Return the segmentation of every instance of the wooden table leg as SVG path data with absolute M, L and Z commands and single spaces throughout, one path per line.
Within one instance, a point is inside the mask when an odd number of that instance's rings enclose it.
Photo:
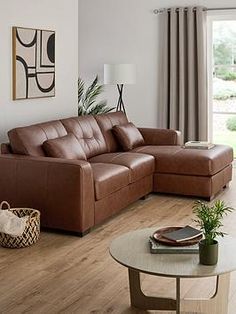
M 180 290 L 181 292 L 180 283 L 180 278 L 176 278 L 176 314 L 180 314 L 180 309 L 181 295 Z
M 141 289 L 140 278 L 140 273 L 137 271 L 133 270 L 129 268 L 128 270 L 129 276 L 130 294 L 131 306 L 144 310 L 162 310 L 175 311 L 176 309 L 176 300 L 169 298 L 161 298 L 148 296 L 144 295 L 144 294 Z
M 194 313 L 209 314 L 227 314 L 228 312 L 228 302 L 230 282 L 230 273 L 226 274 L 220 275 L 217 278 L 216 289 L 215 293 L 212 298 L 208 299 L 184 299 L 180 301 L 180 307 L 181 313 L 196 314 Z
M 230 273 L 217 276 L 216 290 L 213 296 L 209 299 L 181 299 L 180 290 L 180 278 L 176 278 L 176 300 L 169 298 L 163 298 L 147 296 L 142 292 L 140 280 L 140 272 L 128 268 L 129 277 L 130 293 L 131 306 L 144 310 L 153 310 L 172 311 L 176 311 L 177 314 L 183 313 L 194 314 L 200 313 L 203 314 L 228 314 L 228 301 L 230 282 Z

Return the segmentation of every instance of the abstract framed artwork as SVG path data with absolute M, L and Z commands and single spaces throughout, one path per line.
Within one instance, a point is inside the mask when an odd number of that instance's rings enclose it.
M 16 27 L 12 27 L 13 49 L 13 100 L 47 97 L 55 97 L 55 31 Z

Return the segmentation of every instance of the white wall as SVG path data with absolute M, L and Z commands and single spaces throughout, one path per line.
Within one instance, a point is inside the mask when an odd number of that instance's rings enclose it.
M 158 16 L 153 14 L 153 9 L 173 6 L 202 5 L 209 7 L 232 7 L 236 6 L 235 0 L 195 0 L 104 0 L 79 0 L 79 75 L 89 82 L 97 73 L 103 79 L 103 63 L 135 63 L 137 68 L 137 81 L 136 85 L 125 86 L 125 102 L 129 118 L 138 125 L 147 126 L 157 126 L 157 88 L 158 84 L 157 79 L 158 57 L 158 39 Z M 107 98 L 111 106 L 116 105 L 118 93 L 115 86 L 106 86 L 106 92 L 103 98 Z
M 78 66 L 78 0 L 40 0 L 36 1 L 28 0 L 10 0 L 6 1 L 0 0 L 0 66 L 0 142 L 7 139 L 6 131 L 14 127 L 47 120 L 73 115 L 77 113 L 77 88 Z M 12 26 L 18 26 L 45 29 L 51 29 L 56 31 L 56 97 L 52 98 L 12 101 L 12 90 L 11 29 Z

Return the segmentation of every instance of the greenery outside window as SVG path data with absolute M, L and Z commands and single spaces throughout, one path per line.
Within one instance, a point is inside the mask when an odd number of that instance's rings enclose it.
M 213 114 L 212 120 L 213 124 L 213 143 L 227 144 L 233 147 L 235 156 L 236 158 L 236 20 L 219 20 L 213 21 L 212 28 L 213 59 L 213 106 L 212 110 Z

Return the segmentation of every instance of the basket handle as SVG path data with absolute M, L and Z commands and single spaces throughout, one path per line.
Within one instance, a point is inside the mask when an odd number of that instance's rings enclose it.
M 10 210 L 10 204 L 6 201 L 2 201 L 0 205 L 0 210 L 2 210 L 4 205 L 8 206 L 7 207 L 7 210 Z
M 36 211 L 32 212 L 29 216 L 29 220 L 30 219 L 34 217 L 38 216 L 38 211 Z

